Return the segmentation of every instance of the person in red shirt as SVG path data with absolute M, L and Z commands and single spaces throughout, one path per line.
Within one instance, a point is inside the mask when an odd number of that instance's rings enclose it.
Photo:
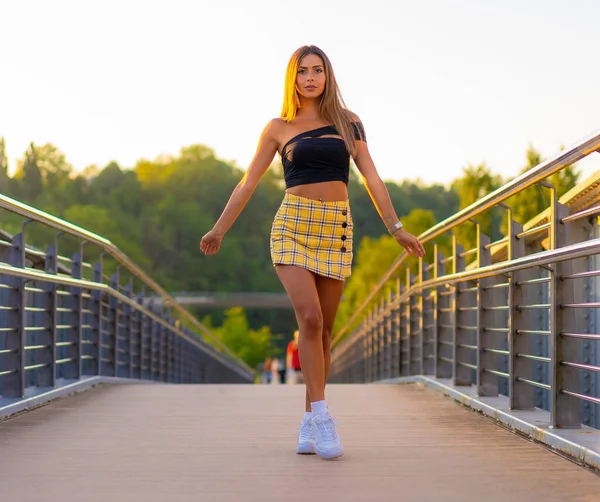
M 299 332 L 297 329 L 294 334 L 294 338 L 288 344 L 287 348 L 286 367 L 290 370 L 289 375 L 292 376 L 292 381 L 295 383 L 303 383 L 298 347 Z

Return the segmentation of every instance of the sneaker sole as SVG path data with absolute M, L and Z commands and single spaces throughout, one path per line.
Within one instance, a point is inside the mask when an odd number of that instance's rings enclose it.
M 297 454 L 306 455 L 310 455 L 315 454 L 315 450 L 314 443 L 304 443 L 302 444 L 298 444 L 296 451 Z
M 326 460 L 330 460 L 341 457 L 342 456 L 344 451 L 342 446 L 341 446 L 337 449 L 324 452 L 318 449 L 318 448 L 315 444 L 315 450 L 317 455 Z

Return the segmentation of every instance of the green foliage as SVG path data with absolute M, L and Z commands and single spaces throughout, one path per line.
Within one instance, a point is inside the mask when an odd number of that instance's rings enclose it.
M 477 166 L 469 165 L 463 169 L 463 176 L 454 182 L 453 186 L 459 197 L 460 203 L 460 209 L 464 209 L 500 187 L 502 184 L 501 176 L 493 174 L 488 166 L 484 163 Z M 482 233 L 490 237 L 492 240 L 499 237 L 495 229 L 498 228 L 502 212 L 496 208 L 494 208 L 478 215 L 476 219 L 481 226 Z M 477 242 L 477 226 L 472 222 L 467 222 L 459 226 L 455 231 L 459 243 L 466 249 L 471 249 L 475 247 Z
M 243 309 L 239 307 L 237 307 L 226 310 L 224 323 L 219 327 L 213 327 L 209 316 L 202 321 L 207 327 L 211 327 L 213 332 L 219 340 L 226 345 L 252 368 L 256 367 L 258 363 L 264 360 L 266 355 L 277 353 L 273 345 L 274 338 L 269 327 L 264 326 L 257 330 L 250 328 L 249 324 Z
M 19 162 L 15 178 L 19 183 L 18 187 L 22 199 L 26 202 L 31 203 L 35 202 L 43 191 L 43 179 L 38 160 L 38 155 L 33 143 L 31 143 L 25 154 L 23 161 Z
M 538 214 L 549 207 L 550 203 L 550 190 L 546 187 L 538 185 L 523 190 L 508 200 L 508 203 L 513 211 L 513 217 L 515 221 L 524 224 Z M 555 186 L 558 199 L 579 182 L 580 172 L 575 165 L 571 165 L 552 175 L 545 181 Z M 524 173 L 543 162 L 541 154 L 530 145 L 526 153 L 527 164 L 521 170 L 520 174 Z M 505 222 L 502 229 L 506 228 Z

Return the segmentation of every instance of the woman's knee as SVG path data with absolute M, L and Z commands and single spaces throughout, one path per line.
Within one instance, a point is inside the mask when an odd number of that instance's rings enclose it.
M 301 329 L 301 334 L 307 336 L 316 337 L 321 336 L 323 328 L 323 319 L 322 314 L 319 309 L 312 308 L 310 309 L 306 309 L 298 314 L 298 319 Z

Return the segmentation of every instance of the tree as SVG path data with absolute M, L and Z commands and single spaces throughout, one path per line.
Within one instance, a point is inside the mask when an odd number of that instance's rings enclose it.
M 38 165 L 38 157 L 36 147 L 32 141 L 24 155 L 24 159 L 18 161 L 15 177 L 18 181 L 18 195 L 27 203 L 33 204 L 37 198 L 43 191 L 43 181 L 41 171 Z
M 524 224 L 549 207 L 550 203 L 550 194 L 549 189 L 538 184 L 521 191 L 511 198 L 508 202 L 513 211 L 513 218 L 519 223 Z M 549 177 L 546 181 L 553 185 L 557 191 L 557 197 L 559 198 L 578 183 L 580 173 L 576 164 L 566 167 Z M 530 145 L 526 153 L 527 164 L 521 170 L 520 174 L 525 173 L 543 162 L 541 154 Z M 506 229 L 505 222 L 502 229 Z
M 226 310 L 225 314 L 226 316 L 222 327 L 211 327 L 211 322 L 210 318 L 206 318 L 201 322 L 211 329 L 216 336 L 239 357 L 246 362 L 249 366 L 254 368 L 268 355 L 272 355 L 274 351 L 273 341 L 275 337 L 271 333 L 270 327 L 264 326 L 258 330 L 250 329 L 244 312 L 240 306 Z
M 460 203 L 460 209 L 464 209 L 498 188 L 502 185 L 502 180 L 500 176 L 492 173 L 490 169 L 484 162 L 476 166 L 470 164 L 463 169 L 463 176 L 453 182 L 453 187 L 458 195 Z M 500 237 L 495 230 L 498 226 L 501 215 L 498 209 L 494 208 L 479 214 L 474 218 L 481 226 L 482 233 L 493 239 Z M 471 249 L 476 246 L 477 238 L 477 231 L 474 222 L 464 222 L 455 229 L 456 234 L 459 242 L 466 249 Z
M 47 143 L 36 148 L 37 157 L 37 161 L 44 184 L 47 189 L 53 190 L 57 188 L 63 183 L 70 178 L 74 168 L 67 162 L 65 154 L 60 151 L 56 146 L 50 143 Z

